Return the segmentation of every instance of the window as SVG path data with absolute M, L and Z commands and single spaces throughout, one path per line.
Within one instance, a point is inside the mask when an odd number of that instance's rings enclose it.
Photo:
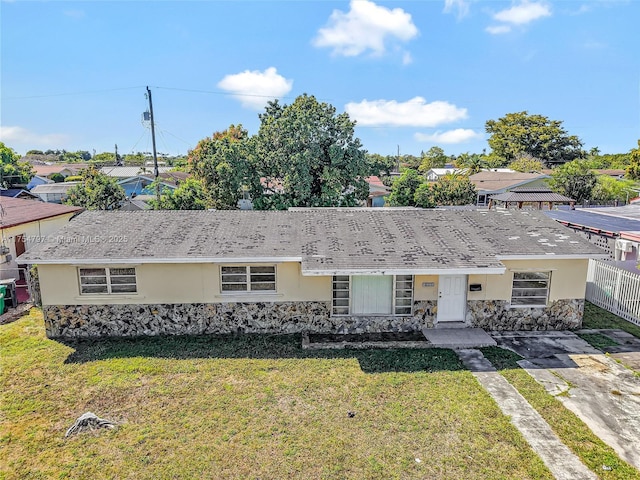
M 413 295 L 413 275 L 399 275 L 395 277 L 395 290 L 394 313 L 397 315 L 412 315 Z
M 387 276 L 366 276 L 357 275 L 353 276 L 334 276 L 332 282 L 332 315 L 411 315 L 413 302 L 413 276 L 409 275 Z
M 136 276 L 135 268 L 79 268 L 80 290 L 80 294 L 110 294 L 133 293 L 137 293 Z
M 249 291 L 268 292 L 276 292 L 275 266 L 223 266 L 221 269 L 221 288 L 222 292 L 245 292 Z
M 350 310 L 350 285 L 349 276 L 333 276 L 332 315 L 348 315 Z
M 511 301 L 511 306 L 546 306 L 548 296 L 550 280 L 550 272 L 514 272 Z

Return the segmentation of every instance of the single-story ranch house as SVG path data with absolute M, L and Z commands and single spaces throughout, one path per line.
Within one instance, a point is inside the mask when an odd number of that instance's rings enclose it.
M 48 337 L 117 336 L 243 332 L 303 332 L 343 333 L 413 331 L 455 322 L 481 328 L 534 330 L 578 328 L 582 323 L 588 259 L 606 257 L 602 250 L 580 238 L 540 212 L 520 211 L 462 211 L 406 209 L 349 209 L 331 208 L 282 211 L 178 211 L 84 212 L 59 231 L 52 241 L 24 254 L 20 261 L 37 265 Z

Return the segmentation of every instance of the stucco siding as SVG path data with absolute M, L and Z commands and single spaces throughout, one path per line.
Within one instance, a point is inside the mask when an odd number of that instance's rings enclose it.
M 0 229 L 0 244 L 7 246 L 12 259 L 10 262 L 1 265 L 0 272 L 0 278 L 18 278 L 18 266 L 15 261 L 17 257 L 15 247 L 15 238 L 20 235 L 24 235 L 25 243 L 25 252 L 44 241 L 52 234 L 55 238 L 55 233 L 71 219 L 76 212 L 59 215 L 54 217 L 26 223 L 6 228 Z
M 79 295 L 78 267 L 67 265 L 39 265 L 39 271 L 43 305 L 52 305 L 146 304 L 255 302 L 331 301 L 331 277 L 303 277 L 300 272 L 300 264 L 287 262 L 276 265 L 276 275 L 277 287 L 275 293 L 249 293 L 221 294 L 219 264 L 153 264 L 135 265 L 138 294 L 98 295 Z M 132 265 L 112 265 L 115 267 Z M 92 265 L 82 265 L 87 268 Z

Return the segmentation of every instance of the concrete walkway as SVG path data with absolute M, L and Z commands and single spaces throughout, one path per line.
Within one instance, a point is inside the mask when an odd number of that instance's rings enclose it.
M 623 460 L 640 469 L 640 378 L 615 360 L 621 361 L 625 365 L 637 366 L 640 359 L 640 341 L 624 332 L 610 330 L 606 331 L 591 331 L 587 333 L 603 333 L 620 343 L 620 347 L 607 347 L 616 353 L 605 355 L 571 332 L 494 332 L 493 336 L 501 347 L 511 349 L 525 358 L 517 363 L 586 424 L 597 436 L 614 449 Z
M 481 328 L 424 328 L 422 331 L 423 334 L 433 347 L 455 349 L 478 348 L 492 346 L 496 346 L 496 341 Z
M 583 464 L 576 455 L 571 452 L 567 446 L 563 444 L 543 418 L 539 414 L 513 386 L 509 384 L 505 378 L 501 376 L 479 350 L 473 349 L 462 349 L 457 351 L 459 358 L 473 374 L 492 397 L 504 414 L 510 417 L 512 422 L 520 432 L 556 478 L 562 480 L 597 479 L 596 475 Z

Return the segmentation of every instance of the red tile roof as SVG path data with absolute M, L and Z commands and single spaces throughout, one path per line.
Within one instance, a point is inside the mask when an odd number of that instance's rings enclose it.
M 14 226 L 58 216 L 65 214 L 82 211 L 83 209 L 79 207 L 42 202 L 38 200 L 29 200 L 16 198 L 0 197 L 0 229 L 8 228 Z

